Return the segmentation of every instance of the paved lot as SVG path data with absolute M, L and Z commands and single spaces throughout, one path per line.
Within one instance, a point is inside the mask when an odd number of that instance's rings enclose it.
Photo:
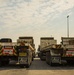
M 18 66 L 8 66 L 0 67 L 0 75 L 74 75 L 74 65 L 70 65 L 68 66 L 66 65 L 62 66 L 60 65 L 51 67 L 48 65 L 47 65 L 45 61 L 41 61 L 39 58 L 35 58 L 35 59 L 30 67 L 31 68 L 27 68 L 23 67 L 25 68 L 21 68 Z

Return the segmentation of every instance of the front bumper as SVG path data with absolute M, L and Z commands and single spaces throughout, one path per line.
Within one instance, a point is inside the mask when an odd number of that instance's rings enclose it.
M 9 64 L 18 65 L 22 65 L 20 64 L 24 65 L 28 63 L 28 62 L 27 58 L 22 57 L 18 57 L 18 60 L 11 60 L 10 59 Z
M 60 65 L 61 61 L 61 58 L 57 56 L 52 56 L 51 59 L 52 63 L 59 63 Z

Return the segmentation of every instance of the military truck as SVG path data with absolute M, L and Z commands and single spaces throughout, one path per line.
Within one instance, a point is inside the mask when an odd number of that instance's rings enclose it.
M 34 60 L 35 56 L 35 50 L 36 52 L 34 41 L 33 37 L 29 36 L 21 36 L 21 38 L 20 36 L 18 40 L 17 38 L 17 41 L 19 44 L 22 40 L 25 44 L 26 43 L 30 44 L 32 51 L 32 60 Z
M 34 57 L 32 55 L 34 48 L 32 48 L 32 46 L 28 43 L 24 43 L 22 40 L 20 43 L 16 42 L 17 43 L 12 42 L 12 39 L 8 38 L 4 38 L 0 39 L 0 64 L 1 66 L 5 64 L 8 65 L 6 64 L 16 65 L 20 65 L 18 66 L 22 67 L 26 66 L 27 68 L 31 65 L 32 61 L 32 57 Z
M 16 44 L 12 43 L 12 39 L 10 38 L 1 38 L 0 41 L 0 66 L 1 66 L 5 64 L 9 64 L 10 60 L 13 59 L 17 59 L 17 54 L 15 49 L 15 45 Z
M 41 60 L 45 60 L 46 58 L 46 49 L 45 49 L 47 46 L 56 44 L 58 42 L 53 38 L 55 37 L 41 37 L 40 40 L 40 47 L 39 45 L 40 49 L 39 47 L 40 54 L 40 58 Z
M 55 63 L 59 64 L 63 64 L 62 60 L 63 62 L 64 60 L 68 62 L 66 63 L 70 63 L 68 64 L 73 63 L 74 63 L 74 37 L 61 37 L 61 41 L 62 40 L 60 44 L 55 44 L 57 43 L 51 44 L 47 45 L 49 46 L 43 45 L 46 46 L 42 48 L 42 52 L 43 50 L 45 54 L 45 57 L 47 64 L 52 65 L 50 66 L 57 64 Z
M 62 39 L 61 43 L 64 49 L 63 48 L 63 52 L 61 58 L 62 59 L 67 61 L 67 63 L 74 63 L 74 37 L 61 37 L 61 41 Z

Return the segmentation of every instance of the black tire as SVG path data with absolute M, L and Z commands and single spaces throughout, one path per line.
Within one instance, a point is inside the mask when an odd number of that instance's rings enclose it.
M 10 64 L 9 63 L 9 59 L 7 62 L 6 60 L 6 65 Z
M 2 62 L 0 62 L 0 67 L 2 67 Z
M 45 57 L 44 59 L 42 55 L 40 58 L 41 61 L 45 61 L 46 59 Z
M 70 60 L 66 60 L 67 62 L 67 64 L 74 64 L 74 61 Z
M 20 68 L 24 68 L 24 65 L 20 65 Z
M 50 65 L 49 62 L 49 52 L 46 52 L 46 62 L 49 66 Z
M 54 66 L 54 63 L 50 62 L 50 66 Z
M 47 64 L 50 65 L 49 62 L 46 61 Z
M 32 61 L 34 61 L 34 58 L 32 56 Z
M 31 66 L 28 64 L 27 63 L 26 68 L 29 68 Z
M 46 60 L 41 58 L 40 57 L 41 61 L 45 61 Z
M 44 59 L 40 58 L 41 61 L 44 61 L 42 60 Z
M 1 63 L 3 67 L 4 66 L 6 65 L 6 61 L 2 61 Z
M 49 61 L 49 65 L 52 66 L 55 64 L 53 63 L 52 62 L 52 57 L 50 53 L 49 55 L 49 59 L 50 59 Z

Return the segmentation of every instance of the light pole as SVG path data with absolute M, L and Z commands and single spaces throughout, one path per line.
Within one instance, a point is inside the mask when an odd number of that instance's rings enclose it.
M 67 17 L 67 37 L 69 37 L 69 14 Z

